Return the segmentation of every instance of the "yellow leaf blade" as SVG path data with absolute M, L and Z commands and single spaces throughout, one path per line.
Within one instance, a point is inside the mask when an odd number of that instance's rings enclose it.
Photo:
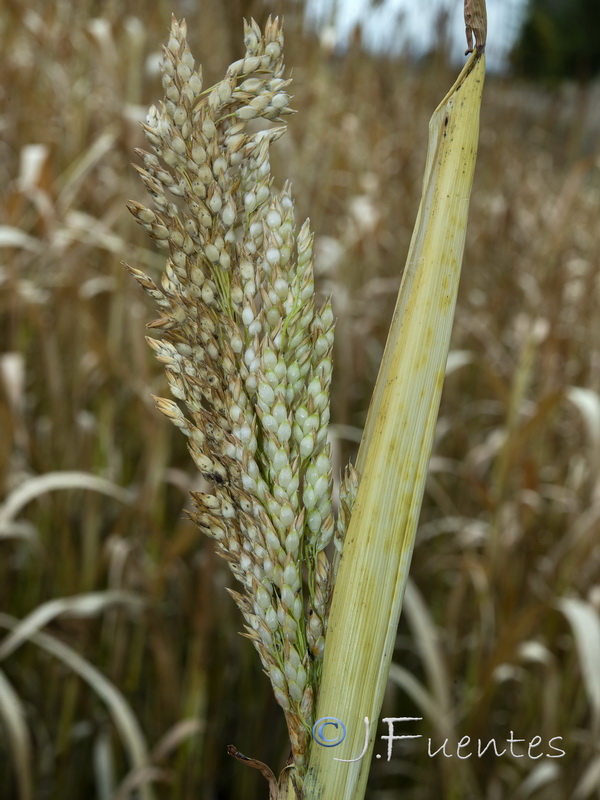
M 344 723 L 347 733 L 344 742 L 335 748 L 312 745 L 304 797 L 321 800 L 360 800 L 363 795 L 409 567 L 440 400 L 460 274 L 479 131 L 479 113 L 485 70 L 485 56 L 475 53 L 431 119 L 429 145 L 421 203 L 398 300 L 357 463 L 361 481 L 345 542 L 329 619 L 322 678 L 316 718 L 333 717 Z M 362 758 L 351 763 L 334 760 L 356 758 L 364 749 L 366 716 L 370 721 L 369 747 Z

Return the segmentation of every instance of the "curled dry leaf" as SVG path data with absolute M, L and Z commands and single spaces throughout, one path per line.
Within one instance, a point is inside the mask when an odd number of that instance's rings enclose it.
M 485 48 L 487 35 L 487 13 L 485 0 L 465 0 L 464 9 L 464 14 L 466 30 L 466 35 L 468 48 L 465 55 L 472 53 L 475 46 L 479 52 L 483 52 Z M 473 40 L 474 36 L 475 42 Z

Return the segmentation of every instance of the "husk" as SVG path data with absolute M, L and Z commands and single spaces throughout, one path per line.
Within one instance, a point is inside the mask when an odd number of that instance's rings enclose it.
M 308 800 L 361 800 L 364 793 L 412 553 L 442 389 L 461 268 L 478 139 L 480 105 L 485 72 L 485 56 L 478 51 L 471 56 L 453 86 L 434 113 L 429 126 L 429 143 L 421 202 L 386 349 L 369 412 L 357 464 L 361 480 L 345 542 L 331 607 L 316 720 L 331 716 L 345 723 L 347 735 L 338 747 L 324 747 L 313 741 L 303 795 Z M 350 764 L 336 759 L 356 759 L 365 749 L 365 717 L 369 720 L 368 744 L 363 756 Z

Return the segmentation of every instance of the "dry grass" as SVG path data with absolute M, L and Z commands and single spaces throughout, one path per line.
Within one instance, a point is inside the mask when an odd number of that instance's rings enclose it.
M 153 58 L 168 29 L 171 11 L 187 17 L 192 47 L 207 67 L 206 86 L 236 57 L 243 13 L 262 23 L 278 4 L 232 3 L 230 16 L 217 3 L 200 12 L 186 4 L 105 3 L 28 3 L 12 0 L 0 11 L 1 99 L 0 479 L 5 500 L 0 513 L 0 726 L 1 798 L 131 798 L 138 785 L 148 797 L 252 800 L 265 795 L 264 779 L 227 758 L 228 742 L 274 766 L 286 759 L 284 724 L 249 645 L 236 635 L 241 619 L 223 592 L 230 577 L 183 513 L 196 478 L 181 438 L 158 414 L 149 395 L 165 393 L 164 380 L 141 336 L 152 310 L 119 264 L 123 257 L 155 275 L 163 263 L 124 211 L 125 200 L 140 196 L 129 154 L 143 142 L 138 120 L 159 89 Z M 422 739 L 397 743 L 391 760 L 374 762 L 370 798 L 597 798 L 599 790 L 600 434 L 599 134 L 592 91 L 562 87 L 553 94 L 489 78 L 484 99 L 481 143 L 452 354 L 406 605 L 385 712 L 389 716 L 423 716 Z M 340 464 L 355 447 L 379 361 L 418 202 L 428 119 L 453 77 L 438 58 L 416 68 L 366 56 L 356 48 L 343 58 L 328 55 L 297 29 L 293 9 L 286 9 L 287 63 L 293 69 L 296 116 L 272 163 L 275 176 L 292 176 L 299 220 L 309 213 L 317 238 L 317 280 L 323 293 L 332 292 L 337 323 L 332 408 Z M 438 746 L 448 737 L 505 741 L 511 730 L 519 738 L 563 736 L 564 758 L 551 759 L 427 757 L 427 736 Z M 148 751 L 151 766 L 137 769 Z

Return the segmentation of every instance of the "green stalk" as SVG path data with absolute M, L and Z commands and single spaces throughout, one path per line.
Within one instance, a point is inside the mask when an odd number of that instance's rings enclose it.
M 361 480 L 348 530 L 332 600 L 316 719 L 334 718 L 346 726 L 346 737 L 336 748 L 312 744 L 303 795 L 306 800 L 359 800 L 363 798 L 410 564 L 444 377 L 462 260 L 479 133 L 479 114 L 486 62 L 481 51 L 474 52 L 453 86 L 432 116 L 422 198 L 396 308 L 357 463 Z M 321 729 L 327 739 L 334 739 L 342 730 L 336 723 Z M 335 759 L 358 759 L 349 763 Z

